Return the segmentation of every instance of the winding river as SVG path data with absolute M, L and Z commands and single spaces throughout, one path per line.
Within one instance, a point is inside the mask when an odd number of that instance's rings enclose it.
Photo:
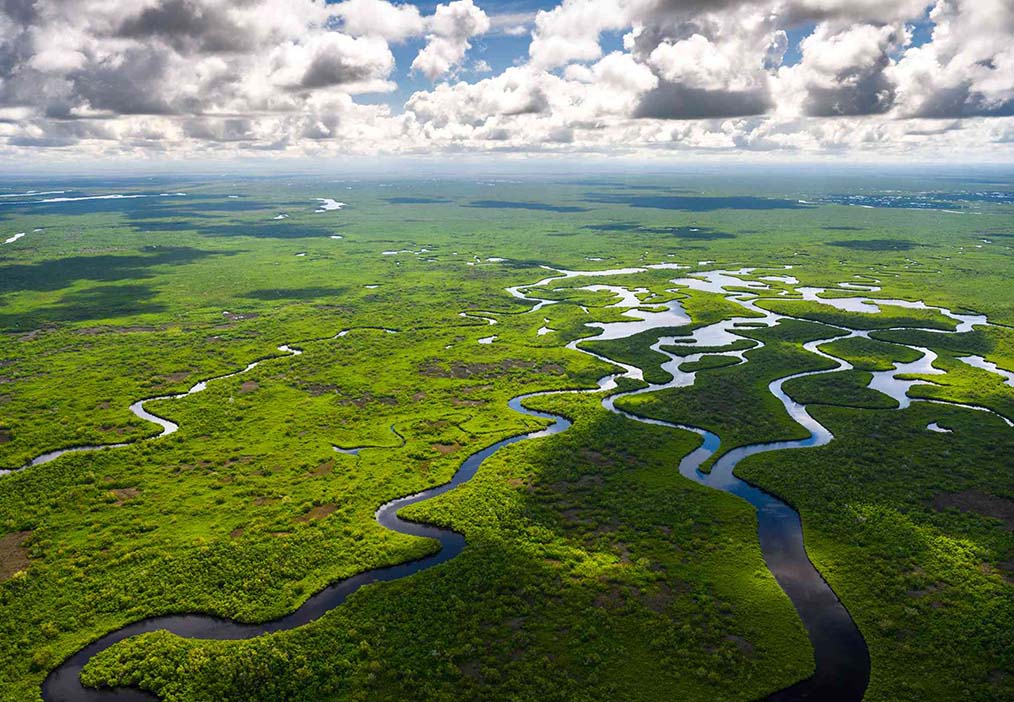
M 603 393 L 602 407 L 635 421 L 693 432 L 702 438 L 702 444 L 679 461 L 680 474 L 702 485 L 733 494 L 756 507 L 759 541 L 765 562 L 798 611 L 814 649 L 815 674 L 767 698 L 779 702 L 822 700 L 830 702 L 859 702 L 869 681 L 870 661 L 866 645 L 853 619 L 807 557 L 799 514 L 783 501 L 734 475 L 738 462 L 755 453 L 826 445 L 834 436 L 782 390 L 784 383 L 794 378 L 849 370 L 853 366 L 818 349 L 824 343 L 849 336 L 867 336 L 866 332 L 831 326 L 838 334 L 804 344 L 805 350 L 835 362 L 835 368 L 793 374 L 770 382 L 769 389 L 793 419 L 810 433 L 806 439 L 739 446 L 719 456 L 720 438 L 703 428 L 651 419 L 615 407 L 620 398 L 693 384 L 694 373 L 680 370 L 681 365 L 715 353 L 748 362 L 744 351 L 713 351 L 745 337 L 735 335 L 738 328 L 773 326 L 786 317 L 756 307 L 757 294 L 770 289 L 765 283 L 740 279 L 754 270 L 712 271 L 672 281 L 680 285 L 722 294 L 761 317 L 737 317 L 699 328 L 685 337 L 662 337 L 651 347 L 669 358 L 662 366 L 673 378 L 668 382 L 610 395 L 620 377 L 643 381 L 643 369 L 618 362 L 580 347 L 585 338 L 570 342 L 566 348 L 595 357 L 621 369 L 600 379 L 594 389 L 532 393 L 513 398 L 508 405 L 522 415 L 550 421 L 546 428 L 506 438 L 468 456 L 447 483 L 384 503 L 375 513 L 378 523 L 399 533 L 438 540 L 441 550 L 421 559 L 367 571 L 327 586 L 286 617 L 259 624 L 245 624 L 206 615 L 157 616 L 131 624 L 96 640 L 67 659 L 46 677 L 41 694 L 48 702 L 94 702 L 152 700 L 155 696 L 137 689 L 97 689 L 81 686 L 79 673 L 90 658 L 122 640 L 146 632 L 166 630 L 183 637 L 202 639 L 244 639 L 306 625 L 343 603 L 348 596 L 367 584 L 396 580 L 453 559 L 466 547 L 461 533 L 400 518 L 399 509 L 441 495 L 472 479 L 485 460 L 505 446 L 562 432 L 572 426 L 567 418 L 526 408 L 523 401 L 536 396 L 571 392 Z M 640 310 L 636 292 L 612 286 L 589 286 L 618 295 L 630 321 L 588 324 L 599 331 L 589 339 L 621 339 L 649 329 L 667 329 L 691 323 L 678 301 L 667 302 L 661 311 Z M 531 285 L 508 288 L 508 294 L 533 304 L 529 313 L 558 302 L 532 296 L 531 289 L 579 276 L 593 277 L 641 272 L 644 267 L 608 271 L 560 271 Z M 186 392 L 136 402 L 130 407 L 134 414 L 162 426 L 160 437 L 178 430 L 177 424 L 144 410 L 144 402 L 183 397 L 204 390 L 209 382 L 245 373 L 268 359 L 259 359 L 242 370 L 197 383 Z M 109 449 L 127 444 L 70 448 L 41 455 L 25 466 L 39 465 L 68 452 Z M 903 364 L 881 378 L 882 391 L 904 392 L 909 387 L 890 384 L 896 374 L 914 371 Z M 958 332 L 986 322 L 983 317 L 940 311 L 958 322 Z M 701 353 L 679 356 L 665 349 L 674 344 L 701 348 Z M 839 298 L 855 308 L 896 302 Z M 831 305 L 838 300 L 819 298 L 819 289 L 807 288 L 807 298 Z M 302 353 L 299 348 L 283 344 L 278 350 L 290 356 Z M 920 369 L 932 368 L 929 350 L 925 350 Z M 495 324 L 493 317 L 462 313 L 467 317 Z M 718 454 L 710 473 L 700 467 Z M 788 282 L 786 277 L 769 276 L 766 280 Z M 351 453 L 374 447 L 335 450 Z M 660 264 L 652 268 L 677 268 L 671 264 Z M 862 289 L 856 283 L 840 287 Z M 906 303 L 924 310 L 922 303 Z

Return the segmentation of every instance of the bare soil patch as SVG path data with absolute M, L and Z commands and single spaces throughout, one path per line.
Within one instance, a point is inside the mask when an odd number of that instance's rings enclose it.
M 312 520 L 318 520 L 326 517 L 336 511 L 337 505 L 333 503 L 327 503 L 327 504 L 316 506 L 311 509 L 305 514 L 296 518 L 296 521 L 301 522 L 308 522 Z
M 312 471 L 311 470 L 311 474 L 315 476 L 322 476 L 331 473 L 334 465 L 333 461 L 330 460 L 323 463 Z
M 1008 531 L 1014 531 L 1014 501 L 975 489 L 958 492 L 937 494 L 933 499 L 932 504 L 934 508 L 939 511 L 946 509 L 956 509 L 963 512 L 969 512 L 1000 520 Z
M 429 377 L 452 378 L 461 379 L 477 377 L 490 378 L 499 377 L 518 370 L 531 371 L 543 374 L 559 375 L 564 373 L 563 367 L 558 364 L 545 362 L 539 363 L 518 359 L 505 359 L 499 362 L 485 363 L 465 363 L 456 361 L 445 366 L 436 360 L 432 359 L 420 367 L 419 374 Z
M 138 497 L 141 493 L 141 489 L 134 487 L 127 488 L 120 488 L 112 489 L 111 492 L 117 497 L 115 504 L 119 506 L 134 498 Z
M 21 531 L 7 534 L 0 538 L 0 581 L 7 580 L 19 571 L 26 569 L 29 565 L 28 549 L 23 545 L 33 533 L 29 531 Z
M 148 326 L 97 326 L 95 327 L 88 327 L 75 330 L 75 334 L 88 335 L 97 335 L 107 333 L 123 333 L 146 332 L 152 332 L 160 330 L 156 327 Z

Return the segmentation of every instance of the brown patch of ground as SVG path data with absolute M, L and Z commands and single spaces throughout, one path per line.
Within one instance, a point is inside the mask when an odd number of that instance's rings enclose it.
M 11 439 L 11 434 L 9 430 L 4 429 L 0 429 L 0 444 L 8 443 Z
M 308 522 L 312 520 L 318 520 L 326 517 L 336 511 L 337 505 L 333 503 L 327 503 L 327 504 L 316 506 L 312 508 L 305 514 L 296 518 L 296 521 L 301 522 Z
M 927 587 L 922 589 L 909 589 L 906 593 L 909 597 L 916 598 L 921 598 L 938 592 L 942 588 L 936 584 L 932 584 Z
M 555 363 L 538 363 L 519 359 L 505 359 L 499 362 L 487 363 L 467 363 L 456 361 L 445 366 L 435 359 L 431 359 L 420 367 L 419 374 L 429 377 L 452 378 L 462 379 L 476 377 L 498 377 L 519 370 L 532 371 L 537 373 L 559 375 L 564 373 L 563 367 Z
M 648 608 L 657 613 L 662 613 L 675 598 L 675 591 L 668 583 L 662 582 L 656 588 L 643 595 L 643 599 L 644 603 Z
M 115 504 L 119 506 L 134 498 L 139 496 L 141 493 L 141 489 L 134 487 L 128 488 L 120 488 L 112 489 L 111 492 L 117 497 Z
M 607 609 L 616 609 L 622 607 L 624 603 L 631 594 L 628 589 L 617 584 L 611 584 L 608 590 L 597 595 L 594 601 L 596 607 Z
M 469 660 L 458 665 L 458 668 L 462 676 L 477 681 L 482 681 L 481 670 L 481 663 L 476 660 Z
M 352 316 L 356 311 L 354 307 L 344 305 L 324 303 L 313 304 L 314 309 L 331 311 L 337 313 L 338 316 L 346 316 L 344 317 Z
M 571 508 L 573 509 L 568 509 L 561 512 L 561 516 L 565 522 L 572 524 L 577 523 L 584 523 L 587 521 L 582 518 L 582 513 L 580 509 Z
M 420 402 L 422 401 L 427 397 L 425 392 L 420 391 L 413 394 L 411 398 L 413 402 Z
M 956 509 L 963 512 L 969 512 L 1000 520 L 1007 531 L 1014 531 L 1014 501 L 978 490 L 973 489 L 959 492 L 945 493 L 939 493 L 933 498 L 932 503 L 933 508 L 939 511 L 947 509 Z
M 752 656 L 754 649 L 754 645 L 747 640 L 739 636 L 733 635 L 726 635 L 725 639 L 735 644 L 743 656 Z
M 111 408 L 111 403 L 108 401 L 103 401 L 97 405 L 97 409 L 107 410 Z
M 597 466 L 603 466 L 610 465 L 614 462 L 610 458 L 598 452 L 583 446 L 578 452 L 578 455 L 585 461 Z
M 323 463 L 312 471 L 311 470 L 311 475 L 318 476 L 322 476 L 331 473 L 333 469 L 333 461 L 330 460 L 324 463 Z
M 451 400 L 453 405 L 458 406 L 480 406 L 485 404 L 489 401 L 483 400 L 467 400 L 465 399 L 455 398 Z
M 256 313 L 232 313 L 227 311 L 223 313 L 223 317 L 231 321 L 237 321 L 256 318 L 260 315 Z
M 178 383 L 183 381 L 187 379 L 191 375 L 191 371 L 181 371 L 173 373 L 163 376 L 165 382 Z
M 312 396 L 316 397 L 326 394 L 337 393 L 339 389 L 338 385 L 329 384 L 311 383 L 301 387 Z
M 593 474 L 587 474 L 575 481 L 559 481 L 548 486 L 551 490 L 558 492 L 567 492 L 575 490 L 582 490 L 600 486 L 604 484 L 604 479 L 601 475 Z
M 239 392 L 245 394 L 259 389 L 259 384 L 255 381 L 245 381 L 240 387 Z
M 472 385 L 460 388 L 460 392 L 468 394 L 479 392 L 486 392 L 491 390 L 494 388 L 494 384 L 483 384 L 479 385 Z
M 153 332 L 159 330 L 155 327 L 147 326 L 97 326 L 95 327 L 88 327 L 75 330 L 75 334 L 88 335 L 95 335 L 109 333 Z
M 244 529 L 240 527 L 241 528 L 237 528 L 230 532 L 230 537 L 235 539 L 240 537 L 244 534 Z
M 30 564 L 28 556 L 28 549 L 23 545 L 32 534 L 30 530 L 10 533 L 0 537 L 0 581 L 6 580 L 18 572 L 27 568 Z
M 34 340 L 44 333 L 54 328 L 51 327 L 33 330 L 25 334 L 18 337 L 18 341 L 32 341 Z
M 437 443 L 431 444 L 431 447 L 442 455 L 450 454 L 458 451 L 462 448 L 461 445 L 456 442 L 452 444 L 445 444 Z
M 370 392 L 366 392 L 361 397 L 355 398 L 343 398 L 337 402 L 341 405 L 353 405 L 360 409 L 373 402 L 377 402 L 389 406 L 393 406 L 398 404 L 396 398 L 387 396 L 375 396 Z
M 520 630 L 523 626 L 527 618 L 528 617 L 523 616 L 519 616 L 508 619 L 504 622 L 507 628 L 515 632 Z
M 254 503 L 255 506 L 262 506 L 278 502 L 278 498 L 263 496 L 255 498 Z

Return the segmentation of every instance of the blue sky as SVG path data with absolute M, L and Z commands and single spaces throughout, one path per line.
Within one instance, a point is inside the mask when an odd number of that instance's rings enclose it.
M 432 89 L 433 82 L 410 69 L 412 61 L 425 44 L 425 38 L 419 37 L 391 46 L 397 66 L 393 79 L 399 85 L 395 93 L 364 96 L 358 101 L 365 103 L 387 104 L 396 112 L 401 112 L 405 102 L 412 93 Z M 475 39 L 467 57 L 473 62 L 484 61 L 491 67 L 490 75 L 500 73 L 505 69 L 527 59 L 530 33 L 514 36 L 501 32 L 493 32 Z M 533 14 L 540 10 L 550 10 L 557 6 L 557 2 L 539 1 L 499 2 L 483 2 L 477 3 L 489 16 Z M 432 14 L 439 2 L 415 2 L 408 4 L 416 5 L 424 15 Z M 475 74 L 466 70 L 461 74 L 463 79 L 483 78 L 490 74 Z M 611 42 L 617 49 L 622 47 L 622 34 L 617 34 Z

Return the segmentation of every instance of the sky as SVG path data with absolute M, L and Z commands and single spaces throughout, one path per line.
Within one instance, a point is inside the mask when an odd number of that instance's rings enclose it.
M 0 161 L 6 168 L 44 164 L 220 162 L 241 160 L 306 162 L 422 159 L 488 161 L 546 158 L 676 163 L 693 160 L 955 162 L 1014 162 L 1014 2 L 1010 0 L 530 0 L 458 0 L 410 3 L 358 0 L 0 0 Z

